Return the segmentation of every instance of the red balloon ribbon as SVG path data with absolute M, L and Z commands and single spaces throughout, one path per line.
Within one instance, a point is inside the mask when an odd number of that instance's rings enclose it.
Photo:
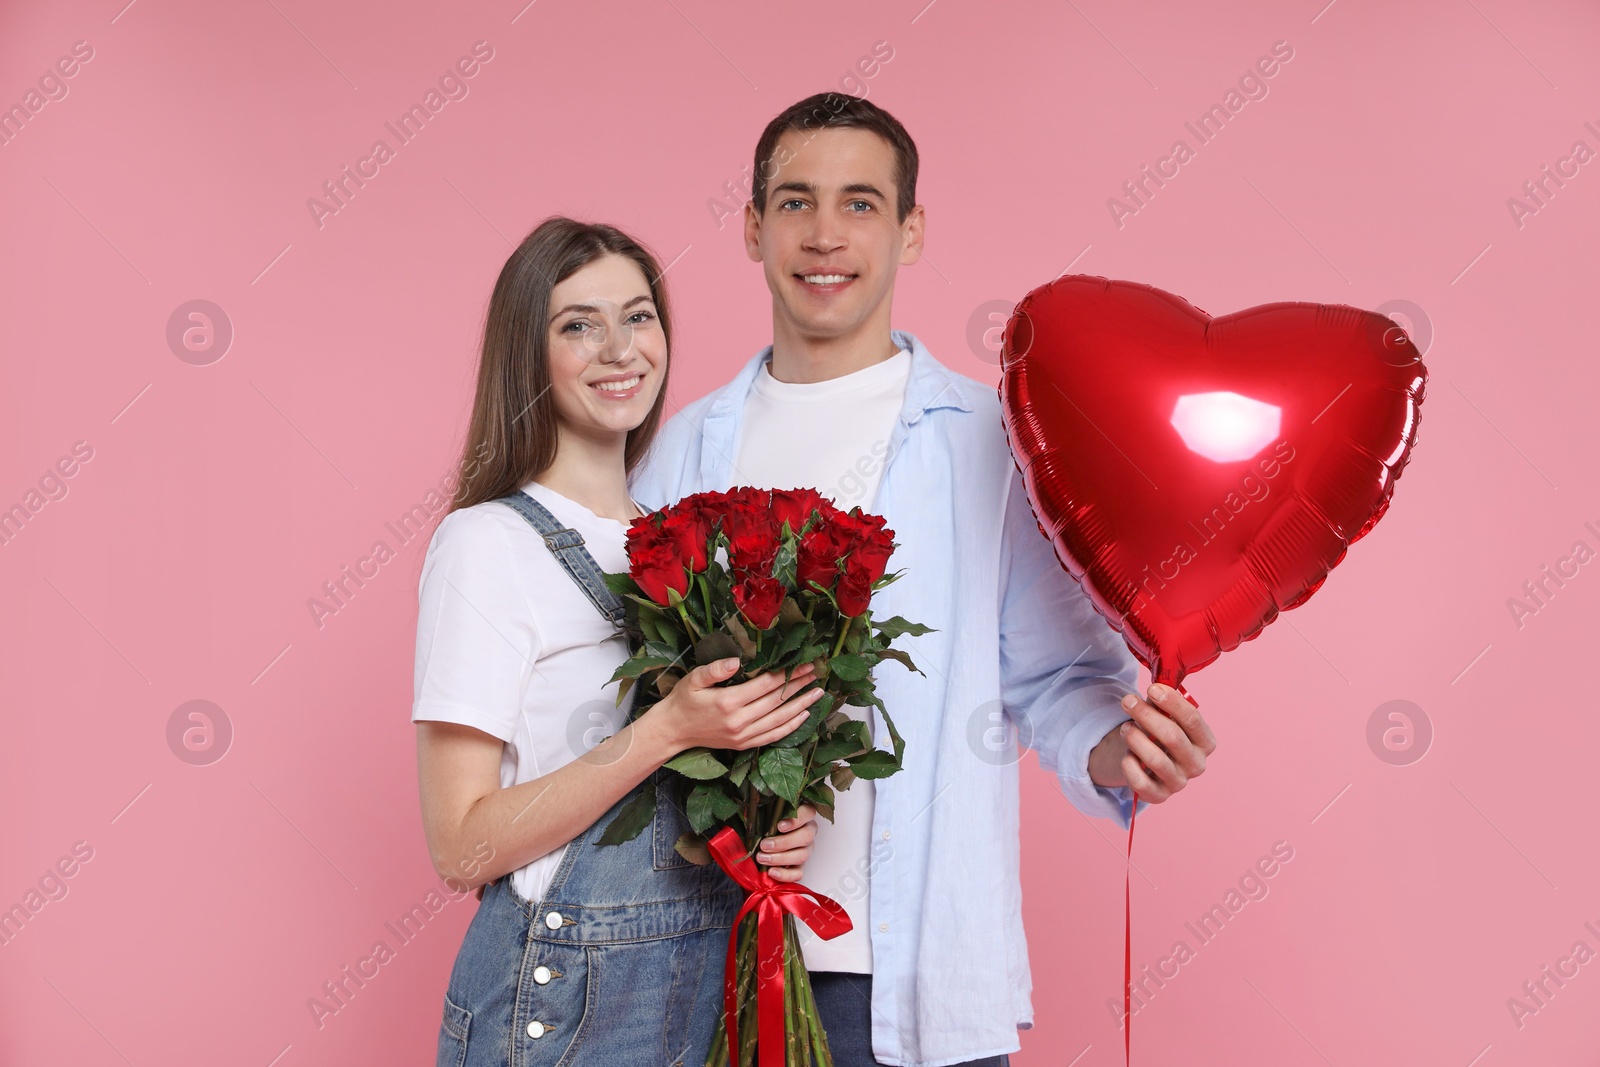
M 757 914 L 757 999 L 759 1056 L 761 1067 L 782 1067 L 785 1057 L 783 912 L 793 913 L 825 941 L 849 931 L 853 923 L 839 903 L 798 883 L 779 882 L 759 868 L 732 827 L 725 827 L 709 840 L 709 849 L 718 866 L 748 892 L 731 928 L 725 977 L 725 1017 L 730 1067 L 738 1067 L 736 956 L 739 924 L 752 909 Z
M 1139 797 L 1134 791 L 1130 819 L 1127 852 L 1128 867 L 1125 871 L 1125 949 L 1124 972 L 1124 1011 L 1123 1018 L 1125 1053 L 1125 1065 L 1131 1065 L 1131 869 L 1131 854 Z M 1175 686 L 1176 690 L 1198 709 L 1199 703 L 1180 685 Z

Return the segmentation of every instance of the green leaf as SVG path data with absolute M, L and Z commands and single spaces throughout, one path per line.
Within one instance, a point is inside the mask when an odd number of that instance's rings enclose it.
M 640 651 L 644 655 L 654 657 L 668 658 L 671 662 L 676 662 L 682 658 L 677 648 L 670 646 L 665 643 L 646 639 Z
M 829 713 L 833 702 L 832 694 L 824 694 L 809 707 L 809 717 L 788 735 L 772 743 L 774 747 L 796 747 L 809 741 L 816 735 L 823 721 Z
M 741 812 L 740 801 L 725 789 L 713 797 L 713 810 L 719 820 L 729 820 Z
M 853 718 L 840 725 L 835 735 L 845 737 L 854 741 L 856 748 L 852 751 L 858 751 L 872 747 L 871 734 L 869 724 L 863 720 Z
M 706 635 L 695 643 L 695 663 L 703 665 L 727 658 L 739 658 L 742 651 L 732 636 L 721 632 L 715 632 Z
M 871 747 L 867 724 L 863 721 L 851 719 L 836 726 L 831 735 L 815 748 L 814 761 L 820 764 L 829 764 L 864 751 Z
M 686 750 L 664 764 L 668 768 L 694 780 L 708 780 L 724 776 L 727 772 L 727 768 L 708 748 L 697 747 Z
M 796 581 L 796 567 L 798 544 L 798 538 L 782 538 L 775 559 L 772 575 L 787 587 L 793 587 Z
M 698 834 L 702 834 L 717 821 L 715 798 L 721 795 L 721 784 L 717 782 L 700 782 L 691 789 L 686 800 L 685 811 L 690 826 Z
M 642 595 L 642 590 L 628 572 L 602 572 L 603 580 L 610 591 L 619 596 Z
M 783 661 L 789 654 L 794 652 L 804 644 L 811 631 L 810 625 L 802 618 L 800 622 L 791 626 L 784 634 L 772 656 L 774 662 Z
M 897 762 L 903 759 L 904 742 L 887 710 L 886 704 L 873 692 L 871 702 L 878 710 L 884 721 L 891 739 L 894 756 Z
M 890 640 L 907 633 L 912 636 L 918 636 L 937 631 L 924 625 L 911 622 L 898 615 L 874 624 L 877 632 Z
M 854 781 L 856 776 L 852 768 L 847 764 L 834 766 L 829 775 L 830 780 L 835 790 L 847 790 Z
M 873 749 L 849 760 L 848 765 L 858 779 L 877 779 L 887 777 L 901 770 L 900 762 L 890 753 L 877 749 Z
M 596 846 L 618 845 L 634 839 L 653 821 L 656 805 L 656 791 L 654 779 L 645 779 L 638 795 L 624 804 L 596 842 Z
M 622 663 L 614 672 L 609 681 L 617 681 L 624 678 L 636 678 L 647 671 L 672 665 L 675 660 L 665 657 L 641 655 L 635 655 Z
M 662 697 L 669 695 L 672 689 L 685 676 L 680 672 L 673 670 L 663 670 L 656 675 L 654 684 L 657 694 Z
M 706 866 L 711 864 L 712 860 L 706 840 L 702 836 L 692 833 L 686 832 L 674 843 L 674 850 L 687 860 L 697 865 Z
M 755 656 L 757 646 L 751 638 L 737 613 L 731 613 L 724 618 L 723 623 L 744 656 Z
M 827 784 L 820 780 L 809 785 L 802 793 L 801 800 L 812 804 L 817 808 L 818 813 L 832 822 L 835 808 L 834 790 Z
M 858 655 L 848 654 L 842 654 L 831 659 L 829 663 L 831 674 L 848 681 L 858 681 L 867 677 L 870 671 L 870 667 L 864 659 Z
M 744 750 L 737 756 L 729 770 L 728 779 L 735 787 L 741 786 L 749 773 L 756 757 L 756 750 Z
M 805 784 L 805 757 L 795 748 L 781 748 L 773 747 L 763 750 L 758 761 L 761 775 L 772 792 L 793 804 L 798 802 L 799 795 Z
M 779 620 L 787 625 L 794 625 L 806 621 L 804 614 L 794 596 L 785 596 L 780 607 Z
M 910 670 L 919 673 L 923 673 L 917 668 L 907 652 L 898 649 L 888 648 L 878 650 L 879 657 L 883 659 L 891 659 L 902 664 Z

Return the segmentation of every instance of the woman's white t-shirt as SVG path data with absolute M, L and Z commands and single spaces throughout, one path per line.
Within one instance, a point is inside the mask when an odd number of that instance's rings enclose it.
M 449 513 L 433 533 L 421 570 L 412 721 L 445 721 L 471 726 L 505 742 L 499 776 L 504 789 L 555 771 L 621 728 L 631 708 L 632 693 L 620 708 L 616 706 L 617 684 L 606 682 L 629 654 L 627 639 L 606 620 L 546 546 L 542 537 L 522 516 L 504 504 L 489 501 Z M 578 531 L 602 571 L 626 571 L 625 523 L 602 516 L 535 481 L 522 488 L 565 525 Z M 526 901 L 540 901 L 565 850 L 564 845 L 514 871 L 511 885 Z M 537 804 L 524 817 L 538 818 Z

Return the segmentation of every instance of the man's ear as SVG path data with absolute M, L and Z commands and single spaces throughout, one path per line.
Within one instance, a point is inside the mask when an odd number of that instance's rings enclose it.
M 900 227 L 903 245 L 899 261 L 900 265 L 909 265 L 921 260 L 925 225 L 925 214 L 923 206 L 919 204 L 913 207 Z
M 747 257 L 754 262 L 762 262 L 762 257 L 759 240 L 762 220 L 753 199 L 744 204 L 744 235 Z

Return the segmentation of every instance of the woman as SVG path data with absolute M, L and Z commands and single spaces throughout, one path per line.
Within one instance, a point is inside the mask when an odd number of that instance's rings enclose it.
M 552 217 L 533 231 L 507 260 L 491 297 L 460 489 L 430 542 L 421 577 L 414 706 L 424 827 L 435 869 L 458 889 L 481 887 L 481 901 L 448 981 L 438 1051 L 439 1065 L 703 1064 L 719 1009 L 726 936 L 743 894 L 718 868 L 691 863 L 673 848 L 688 823 L 664 787 L 654 823 L 625 844 L 596 846 L 618 809 L 674 755 L 693 746 L 740 749 L 772 742 L 799 726 L 819 692 L 806 668 L 787 681 L 777 672 L 718 689 L 738 668 L 737 658 L 697 667 L 631 725 L 609 678 L 629 652 L 616 626 L 621 606 L 597 572 L 627 570 L 624 542 L 628 523 L 641 512 L 627 494 L 626 473 L 648 448 L 664 404 L 671 330 L 660 268 L 649 252 L 613 227 Z M 814 836 L 814 810 L 803 808 L 757 856 L 779 880 L 797 881 Z

